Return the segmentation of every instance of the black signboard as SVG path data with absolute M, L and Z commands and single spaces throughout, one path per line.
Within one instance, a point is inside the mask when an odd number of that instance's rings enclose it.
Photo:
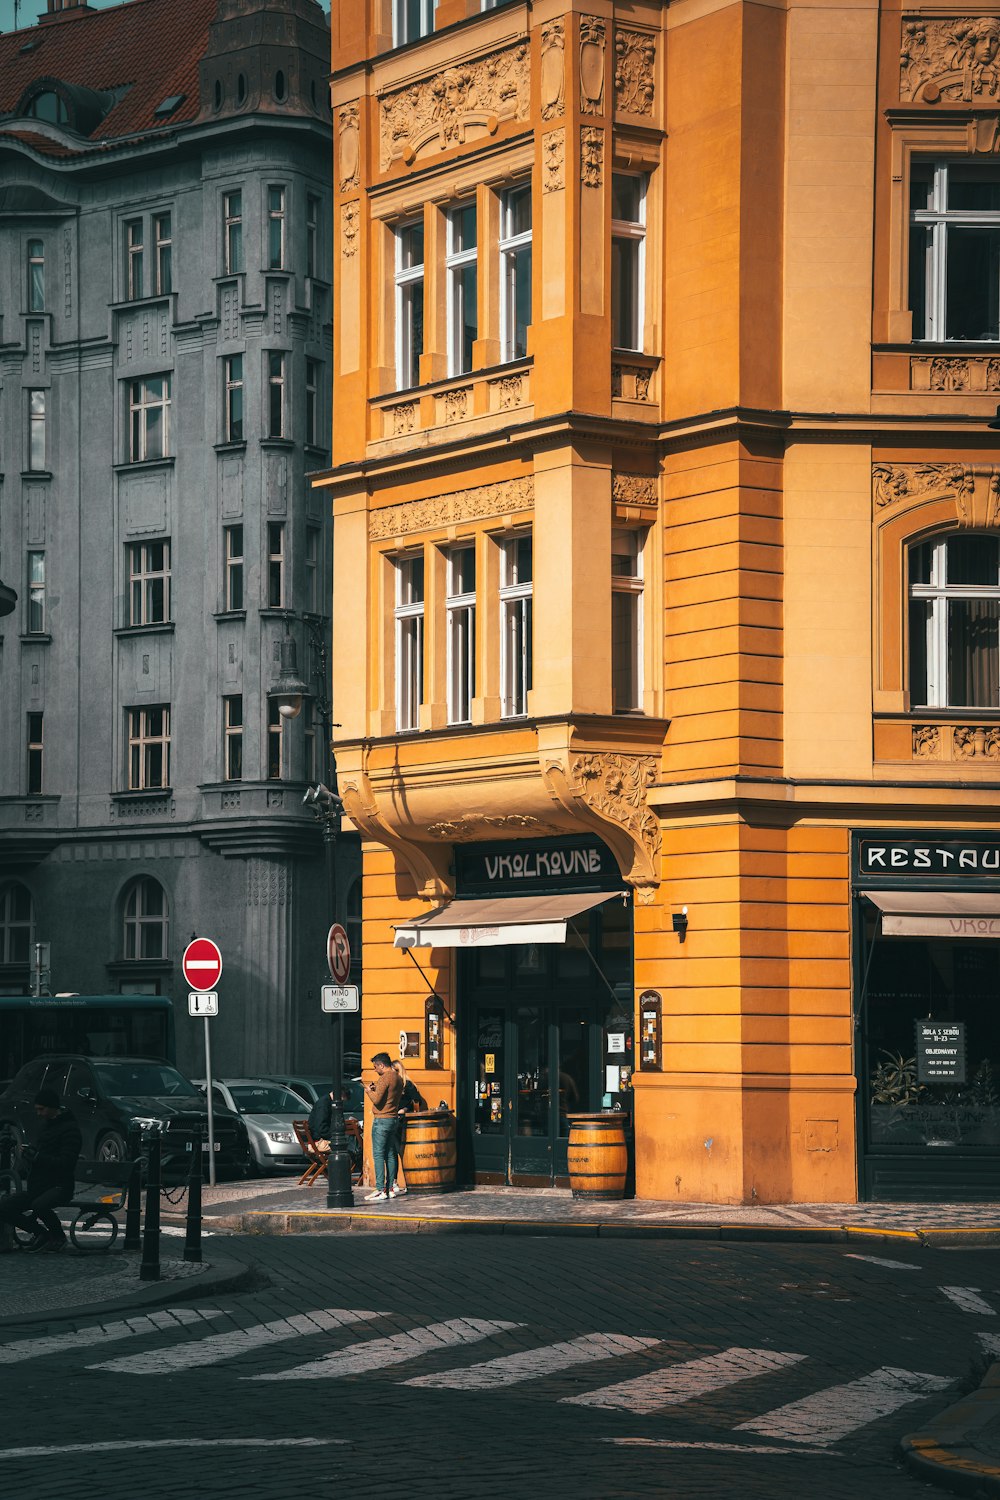
M 915 1023 L 916 1042 L 917 1081 L 922 1084 L 945 1083 L 965 1084 L 966 1080 L 966 1055 L 965 1022 L 939 1022 L 918 1019 Z
M 929 881 L 936 887 L 978 884 L 985 885 L 1000 880 L 1000 836 L 984 834 L 899 834 L 888 832 L 858 836 L 855 845 L 855 879 L 861 886 L 905 888 Z
M 609 848 L 599 839 L 568 835 L 564 838 L 522 840 L 462 847 L 455 851 L 456 895 L 491 894 L 516 895 L 537 892 L 597 891 L 622 889 L 624 883 L 619 867 Z

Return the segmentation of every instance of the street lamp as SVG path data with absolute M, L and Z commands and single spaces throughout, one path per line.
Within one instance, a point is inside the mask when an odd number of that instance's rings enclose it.
M 311 623 L 306 623 L 308 642 L 313 655 L 318 690 L 311 694 L 310 686 L 299 677 L 296 644 L 288 629 L 281 642 L 279 675 L 267 695 L 284 719 L 291 720 L 299 715 L 304 697 L 313 696 L 321 724 L 325 749 L 325 779 L 307 789 L 302 801 L 322 823 L 329 908 L 332 922 L 337 920 L 336 844 L 341 828 L 343 805 L 338 792 L 336 761 L 332 741 L 332 705 L 329 693 L 326 643 L 320 630 Z M 340 1096 L 343 1074 L 343 1014 L 338 1014 L 334 1029 L 333 1090 L 328 1168 L 328 1207 L 352 1207 L 351 1164 Z

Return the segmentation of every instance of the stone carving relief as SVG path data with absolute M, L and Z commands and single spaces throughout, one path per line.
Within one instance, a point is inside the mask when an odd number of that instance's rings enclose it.
M 923 759 L 936 759 L 940 757 L 941 751 L 940 734 L 938 726 L 934 725 L 913 726 L 912 735 L 912 753 L 914 758 Z
M 657 482 L 654 477 L 615 472 L 612 476 L 612 498 L 615 504 L 647 506 L 656 506 L 658 502 Z
M 443 399 L 445 421 L 449 423 L 463 419 L 468 415 L 469 395 L 469 387 L 447 391 Z
M 934 104 L 942 100 L 950 102 L 983 103 L 995 101 L 1000 94 L 1000 16 L 980 16 L 942 19 L 911 18 L 903 22 L 900 61 L 900 100 Z
M 341 207 L 341 229 L 342 251 L 344 258 L 350 258 L 357 252 L 360 211 L 357 202 L 351 202 Z
M 612 366 L 611 375 L 611 392 L 613 397 L 649 402 L 652 371 L 646 367 L 615 362 Z
M 606 22 L 598 17 L 583 16 L 580 22 L 579 74 L 580 78 L 580 111 L 584 114 L 598 114 L 603 112 L 604 98 L 606 35 Z
M 448 871 L 449 856 L 446 850 L 421 846 L 412 840 L 401 838 L 382 818 L 372 786 L 364 770 L 343 775 L 340 781 L 340 791 L 347 814 L 364 837 L 386 845 L 400 864 L 411 874 L 419 895 L 425 899 L 439 901 L 446 899 L 451 893 Z
M 1000 728 L 981 726 L 956 727 L 953 732 L 953 750 L 955 759 L 984 759 L 996 760 L 1000 759 Z
M 615 31 L 615 110 L 641 115 L 652 115 L 655 86 L 655 41 L 650 34 L 620 29 Z
M 222 810 L 238 810 L 241 806 L 241 795 L 240 791 L 227 791 L 222 794 L 221 803 Z
M 474 139 L 496 130 L 499 121 L 528 119 L 530 100 L 529 48 L 524 42 L 459 65 L 386 94 L 380 100 L 380 169 L 386 172 L 397 159 L 410 163 L 422 153 L 435 148 L 442 150 L 464 144 L 468 136 Z
M 653 755 L 633 755 L 614 752 L 590 752 L 573 757 L 568 769 L 557 761 L 550 761 L 543 767 L 543 777 L 554 800 L 580 819 L 585 809 L 590 824 L 608 842 L 629 882 L 639 890 L 651 887 L 659 882 L 659 861 L 662 839 L 658 820 L 646 803 L 646 793 L 657 777 L 658 759 Z
M 485 830 L 496 830 L 503 833 L 525 833 L 537 836 L 555 835 L 561 831 L 557 826 L 527 814 L 490 815 L 482 814 L 466 814 L 454 820 L 444 821 L 428 825 L 427 832 L 434 839 L 451 842 L 463 842 L 483 837 Z
M 386 413 L 391 416 L 393 435 L 402 435 L 413 431 L 416 421 L 417 406 L 416 402 L 408 401 L 391 408 Z
M 969 379 L 969 361 L 956 358 L 939 358 L 932 361 L 930 371 L 930 389 L 940 391 L 962 391 L 968 389 Z
M 916 356 L 911 359 L 910 376 L 911 389 L 944 392 L 987 392 L 1000 390 L 1000 357 L 984 358 L 945 356 Z
M 543 120 L 550 120 L 564 113 L 565 107 L 565 39 L 563 22 L 559 20 L 542 29 L 540 79 L 541 113 Z
M 43 805 L 30 803 L 25 805 L 25 822 L 32 823 L 41 823 L 43 820 Z
M 374 540 L 393 537 L 459 522 L 509 514 L 533 508 L 534 499 L 533 477 L 526 477 L 489 484 L 430 498 L 387 507 L 371 512 L 369 519 L 369 536 Z
M 1000 524 L 1000 470 L 987 465 L 937 464 L 873 465 L 873 500 L 876 512 L 909 502 L 949 499 L 955 503 L 957 525 L 971 527 L 994 527 Z
M 581 182 L 583 186 L 598 188 L 602 185 L 603 179 L 604 145 L 604 134 L 601 129 L 592 127 L 582 127 L 581 132 Z
M 360 150 L 359 105 L 356 101 L 345 105 L 339 110 L 339 190 L 344 194 L 359 185 Z
M 501 410 L 508 410 L 520 406 L 523 402 L 523 377 L 518 374 L 503 376 L 497 383 L 499 406 Z
M 543 192 L 550 192 L 565 189 L 565 130 L 561 128 L 544 133 L 542 140 Z
M 285 905 L 288 899 L 288 869 L 283 865 L 257 857 L 252 857 L 247 860 L 247 876 L 246 899 L 248 906 L 270 906 Z

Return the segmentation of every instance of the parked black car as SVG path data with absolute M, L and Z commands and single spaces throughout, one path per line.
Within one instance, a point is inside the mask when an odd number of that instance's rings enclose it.
M 164 1179 L 176 1181 L 187 1175 L 193 1131 L 207 1141 L 207 1119 L 204 1095 L 171 1065 L 154 1059 L 60 1055 L 33 1060 L 23 1067 L 0 1097 L 0 1128 L 9 1123 L 22 1143 L 33 1141 L 37 1122 L 32 1102 L 40 1087 L 54 1088 L 74 1115 L 83 1135 L 83 1158 L 114 1163 L 126 1159 L 130 1125 L 160 1128 Z M 251 1156 L 245 1125 L 234 1112 L 216 1105 L 213 1111 L 216 1164 L 219 1171 L 237 1173 L 246 1170 Z

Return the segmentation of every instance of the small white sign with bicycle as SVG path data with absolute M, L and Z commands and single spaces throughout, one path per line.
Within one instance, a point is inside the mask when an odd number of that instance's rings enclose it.
M 190 1017 L 216 1017 L 219 1013 L 219 992 L 209 991 L 207 992 L 189 992 L 188 999 L 189 1013 Z
M 359 1008 L 359 991 L 357 985 L 323 985 L 321 989 L 321 1007 L 323 1012 L 334 1013 L 357 1012 Z

